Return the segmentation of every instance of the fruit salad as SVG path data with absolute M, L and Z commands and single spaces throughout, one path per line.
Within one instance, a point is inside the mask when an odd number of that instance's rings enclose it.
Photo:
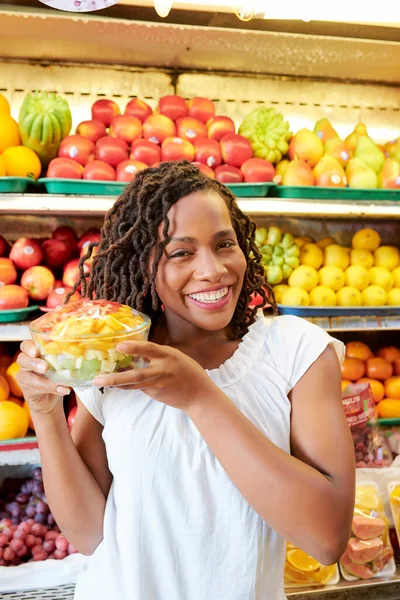
M 55 382 L 66 385 L 84 387 L 90 386 L 95 377 L 102 374 L 122 371 L 143 366 L 142 361 L 130 355 L 125 355 L 116 350 L 116 346 L 123 341 L 146 341 L 151 323 L 149 318 L 127 306 L 114 302 L 102 300 L 83 300 L 58 307 L 31 323 L 30 330 L 32 338 L 40 352 L 41 357 L 50 365 L 46 375 Z

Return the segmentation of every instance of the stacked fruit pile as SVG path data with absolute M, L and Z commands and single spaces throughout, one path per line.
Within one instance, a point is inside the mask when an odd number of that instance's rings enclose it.
M 15 566 L 28 562 L 34 562 L 49 559 L 61 560 L 77 552 L 61 533 L 47 504 L 43 486 L 41 469 L 38 467 L 33 470 L 33 477 L 27 480 L 13 479 L 9 478 L 5 480 L 0 491 L 0 566 Z
M 54 308 L 62 303 L 67 294 L 71 292 L 73 287 L 79 278 L 79 257 L 86 255 L 88 243 L 99 241 L 101 231 L 97 229 L 90 229 L 79 238 L 74 230 L 66 225 L 54 230 L 51 238 L 39 239 L 19 238 L 11 245 L 0 235 L 0 310 L 12 310 L 27 307 L 30 301 L 36 303 L 46 301 L 47 308 Z M 90 261 L 85 264 L 86 272 L 90 271 Z M 79 299 L 79 292 L 72 299 Z
M 314 306 L 327 307 L 331 306 L 350 307 L 368 306 L 375 307 L 387 305 L 400 307 L 400 251 L 395 247 L 381 244 L 379 233 L 373 229 L 367 228 L 359 231 L 352 237 L 352 249 L 337 244 L 333 238 L 325 238 L 315 242 L 308 237 L 289 238 L 295 242 L 287 252 L 276 249 L 265 238 L 265 229 L 259 229 L 256 240 L 262 254 L 268 283 L 274 285 L 274 291 L 278 303 L 289 306 Z M 274 237 L 285 238 L 281 232 Z M 289 262 L 290 269 L 284 265 Z
M 57 158 L 50 162 L 47 172 L 47 177 L 130 182 L 138 172 L 151 166 L 156 166 L 161 162 L 185 159 L 196 164 L 207 175 L 224 183 L 272 181 L 275 175 L 275 170 L 271 162 L 253 157 L 252 147 L 248 139 L 242 135 L 236 135 L 234 122 L 228 116 L 216 116 L 215 104 L 209 99 L 196 97 L 187 101 L 182 97 L 170 95 L 161 98 L 154 114 L 151 107 L 143 101 L 135 98 L 128 103 L 122 115 L 116 101 L 105 99 L 97 100 L 91 108 L 92 119 L 79 124 L 75 135 L 67 136 L 61 143 Z
M 373 397 L 377 407 L 377 413 L 380 418 L 400 418 L 400 348 L 389 346 L 382 347 L 374 354 L 369 346 L 362 342 L 353 341 L 346 344 L 346 356 L 342 365 L 342 385 L 343 391 L 350 383 L 366 383 L 370 385 Z
M 17 356 L 12 357 L 8 355 L 5 345 L 1 343 L 0 348 L 0 440 L 7 440 L 25 437 L 29 428 L 33 429 L 33 424 L 30 416 L 28 404 L 24 400 L 22 391 L 19 386 L 16 377 L 20 367 L 16 361 Z
M 324 566 L 306 553 L 288 542 L 287 544 L 284 577 L 286 585 L 307 586 L 315 584 L 320 585 L 327 585 L 334 579 L 337 572 L 337 565 Z

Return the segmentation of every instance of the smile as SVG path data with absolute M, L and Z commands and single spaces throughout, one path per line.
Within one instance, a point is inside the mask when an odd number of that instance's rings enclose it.
M 188 294 L 189 297 L 198 302 L 209 304 L 217 303 L 227 296 L 229 292 L 229 287 L 227 286 L 220 289 L 207 292 L 202 292 L 194 294 Z

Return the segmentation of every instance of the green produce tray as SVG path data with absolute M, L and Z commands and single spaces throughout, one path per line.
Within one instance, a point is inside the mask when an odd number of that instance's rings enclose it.
M 27 189 L 30 184 L 36 184 L 35 180 L 31 178 L 17 177 L 0 177 L 0 193 L 24 193 Z
M 378 422 L 380 426 L 399 426 L 400 424 L 400 418 L 381 418 L 383 419 L 378 419 Z
M 303 199 L 330 200 L 348 200 L 367 201 L 371 202 L 376 201 L 400 201 L 400 190 L 384 189 L 366 189 L 344 188 L 309 186 L 276 186 L 271 192 L 271 196 L 280 198 Z
M 36 305 L 32 305 L 25 308 L 16 309 L 12 310 L 0 310 L 0 323 L 6 323 L 17 322 L 25 320 L 31 313 L 37 311 L 40 307 Z
M 276 184 L 272 182 L 267 182 L 265 183 L 241 183 L 235 184 L 229 183 L 224 185 L 234 194 L 238 197 L 267 197 L 276 186 Z
M 378 316 L 382 317 L 391 316 L 400 316 L 400 306 L 389 306 L 371 307 L 367 306 L 351 307 L 328 307 L 302 306 L 296 307 L 278 304 L 279 314 L 292 315 L 303 317 L 324 317 L 367 316 Z
M 119 196 L 128 184 L 124 182 L 106 181 L 92 181 L 76 179 L 50 178 L 43 178 L 38 180 L 38 183 L 44 185 L 47 192 L 51 194 L 59 194 L 104 196 Z

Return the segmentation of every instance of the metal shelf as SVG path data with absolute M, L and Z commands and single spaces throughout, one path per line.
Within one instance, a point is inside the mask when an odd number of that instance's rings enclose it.
M 287 216 L 292 217 L 344 219 L 356 218 L 375 219 L 400 219 L 400 203 L 395 203 L 380 201 L 374 203 L 359 201 L 327 201 L 300 199 L 280 199 L 279 198 L 238 198 L 238 204 L 243 211 L 254 216 Z M 63 215 L 68 216 L 77 215 L 102 216 L 109 210 L 115 201 L 117 197 L 99 196 L 83 196 L 39 194 L 0 194 L 0 214 L 9 215 Z
M 0 341 L 5 342 L 16 342 L 25 340 L 29 338 L 29 321 L 22 321 L 24 322 L 8 323 L 0 323 Z
M 286 590 L 286 596 L 292 600 L 304 600 L 310 597 L 314 600 L 339 600 L 343 597 L 343 600 L 357 600 L 360 598 L 367 600 L 397 600 L 400 596 L 400 574 L 399 569 L 395 575 L 386 579 L 378 578 L 369 580 L 349 582 L 342 580 L 335 586 L 300 588 Z

